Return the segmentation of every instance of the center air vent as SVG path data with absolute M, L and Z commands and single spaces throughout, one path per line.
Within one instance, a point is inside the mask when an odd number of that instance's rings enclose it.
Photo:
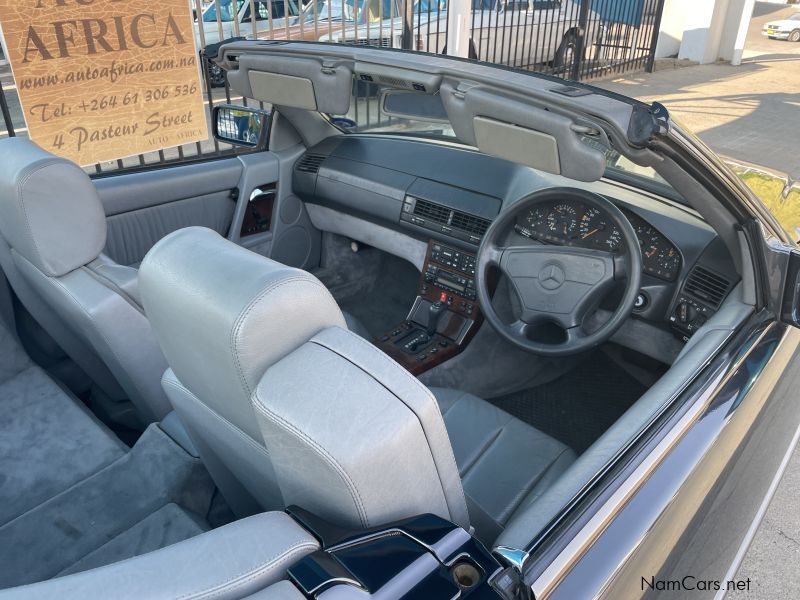
M 684 290 L 688 294 L 717 308 L 725 297 L 730 287 L 731 283 L 728 279 L 703 267 L 698 265 L 693 268 L 687 279 Z
M 428 200 L 407 196 L 404 203 L 402 219 L 432 230 L 437 231 L 477 244 L 490 225 L 489 220 L 462 211 L 456 210 Z
M 325 155 L 311 154 L 306 153 L 297 163 L 296 166 L 296 170 L 313 174 L 317 174 L 321 165 L 327 157 Z

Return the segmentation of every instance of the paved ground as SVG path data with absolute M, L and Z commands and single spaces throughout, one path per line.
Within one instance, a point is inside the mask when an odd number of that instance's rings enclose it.
M 724 64 L 705 65 L 658 71 L 651 74 L 638 74 L 597 84 L 603 87 L 648 101 L 657 100 L 665 104 L 672 114 L 694 131 L 712 148 L 721 154 L 800 177 L 800 45 L 761 37 L 760 32 L 765 23 L 800 9 L 757 2 L 747 41 L 743 64 L 739 68 Z M 794 454 L 783 479 L 737 575 L 738 579 L 752 578 L 751 592 L 728 593 L 728 599 L 797 599 L 800 592 L 800 449 Z
M 598 83 L 602 87 L 647 101 L 661 101 L 675 117 L 693 131 L 713 149 L 721 154 L 773 169 L 800 178 L 800 44 L 764 38 L 760 33 L 764 23 L 800 9 L 757 2 L 746 45 L 743 64 L 737 67 L 726 64 L 714 64 L 657 71 L 651 74 L 641 73 Z

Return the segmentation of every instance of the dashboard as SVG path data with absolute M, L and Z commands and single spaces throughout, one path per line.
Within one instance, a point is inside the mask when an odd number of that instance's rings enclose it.
M 424 250 L 430 243 L 439 243 L 474 256 L 491 222 L 520 199 L 537 190 L 556 187 L 581 187 L 602 195 L 614 203 L 631 222 L 642 251 L 643 271 L 640 293 L 633 314 L 639 323 L 646 323 L 648 334 L 632 336 L 642 352 L 654 352 L 649 334 L 685 340 L 713 314 L 739 279 L 733 260 L 721 238 L 691 209 L 627 184 L 606 180 L 583 184 L 451 144 L 417 140 L 403 136 L 351 134 L 325 140 L 299 157 L 293 169 L 292 190 L 305 204 L 314 227 L 359 239 L 364 230 L 374 227 L 368 243 L 379 246 L 389 244 L 398 256 Z M 513 232 L 523 242 L 579 246 L 619 253 L 623 247 L 621 232 L 599 211 L 570 198 L 541 205 L 519 217 Z M 417 254 L 410 262 L 419 263 Z
M 567 200 L 540 204 L 518 218 L 515 229 L 522 236 L 549 244 L 583 247 L 608 251 L 616 254 L 620 252 L 623 240 L 621 231 L 614 225 L 603 212 L 594 207 L 588 207 L 579 202 Z M 659 231 L 642 218 L 627 210 L 622 211 L 632 224 L 642 251 L 643 271 L 659 279 L 667 281 L 675 281 L 681 269 L 682 259 L 679 249 Z

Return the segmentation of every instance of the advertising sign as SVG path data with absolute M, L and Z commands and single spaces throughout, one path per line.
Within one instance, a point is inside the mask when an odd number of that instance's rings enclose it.
M 45 149 L 85 165 L 207 139 L 208 134 L 197 53 L 192 29 L 194 25 L 188 0 L 0 0 L 0 20 L 12 69 L 30 137 Z

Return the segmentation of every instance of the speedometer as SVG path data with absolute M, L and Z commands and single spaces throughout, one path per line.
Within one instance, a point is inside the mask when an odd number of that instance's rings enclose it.
M 622 239 L 621 233 L 617 227 L 610 223 L 606 215 L 596 208 L 591 207 L 587 209 L 580 218 L 579 234 L 580 240 L 586 243 L 612 251 L 616 251 L 620 246 Z
M 548 229 L 553 233 L 564 238 L 573 238 L 578 227 L 577 214 L 575 209 L 571 204 L 562 203 L 554 206 L 550 211 L 547 218 Z

